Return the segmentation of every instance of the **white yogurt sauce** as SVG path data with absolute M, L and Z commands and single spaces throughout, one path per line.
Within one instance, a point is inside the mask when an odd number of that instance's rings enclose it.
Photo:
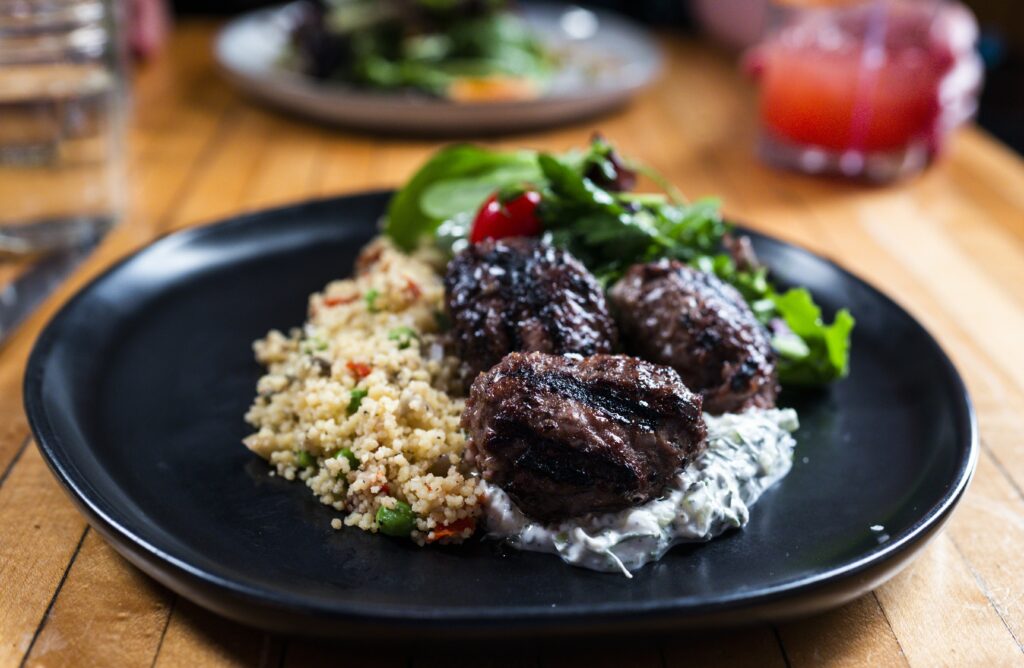
M 729 529 L 744 527 L 749 519 L 750 508 L 764 491 L 787 474 L 791 468 L 795 441 L 791 435 L 798 427 L 797 413 L 791 409 L 770 409 L 718 416 L 705 415 L 708 431 L 708 449 L 690 465 L 677 473 L 665 495 L 643 505 L 613 513 L 592 514 L 551 525 L 540 524 L 526 517 L 503 490 L 485 482 L 485 514 L 489 537 L 503 540 L 517 549 L 553 553 L 569 564 L 606 572 L 620 571 L 628 577 L 647 562 L 659 559 L 676 543 L 708 541 Z

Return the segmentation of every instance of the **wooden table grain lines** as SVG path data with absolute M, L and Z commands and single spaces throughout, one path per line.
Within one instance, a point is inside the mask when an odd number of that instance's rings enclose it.
M 415 652 L 282 637 L 234 624 L 183 600 L 127 564 L 85 521 L 54 480 L 33 444 L 21 405 L 21 378 L 34 338 L 63 301 L 112 262 L 162 234 L 238 213 L 314 197 L 398 185 L 439 142 L 362 136 L 307 123 L 254 106 L 225 84 L 210 59 L 213 23 L 189 21 L 179 25 L 167 52 L 136 74 L 130 156 L 130 213 L 93 256 L 0 349 L 0 666 L 191 666 L 195 665 L 354 666 L 857 666 L 1024 666 L 1024 345 L 1024 161 L 978 129 L 958 133 L 944 160 L 920 177 L 885 189 L 818 180 L 768 170 L 753 158 L 752 91 L 723 53 L 690 41 L 665 38 L 669 66 L 661 83 L 620 113 L 572 127 L 489 141 L 500 146 L 528 145 L 558 150 L 581 144 L 598 128 L 630 154 L 643 157 L 691 196 L 721 195 L 729 216 L 830 257 L 891 295 L 933 333 L 954 360 L 971 390 L 981 427 L 982 449 L 975 480 L 947 527 L 912 566 L 878 590 L 828 614 L 768 626 L 677 634 L 622 646 L 592 647 L 576 642 L 486 650 L 439 646 Z M 0 281 L 18 270 L 0 266 Z

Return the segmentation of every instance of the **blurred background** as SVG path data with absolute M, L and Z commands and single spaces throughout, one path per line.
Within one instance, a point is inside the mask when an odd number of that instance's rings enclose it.
M 985 63 L 985 83 L 976 122 L 1019 152 L 1024 152 L 1024 3 L 1019 0 L 963 0 L 976 16 L 980 27 L 979 51 Z M 589 0 L 576 4 L 610 9 L 630 16 L 654 28 L 676 30 L 691 34 L 708 34 L 729 48 L 738 49 L 754 42 L 763 32 L 768 0 Z M 264 0 L 135 0 L 140 5 L 171 2 L 172 13 L 183 15 L 228 15 L 274 4 Z M 145 11 L 155 17 L 159 11 Z
M 133 177 L 126 140 L 134 121 L 154 112 L 152 103 L 131 94 L 136 80 L 169 65 L 161 56 L 179 26 L 202 24 L 220 35 L 196 48 L 214 52 L 210 74 L 293 118 L 310 120 L 309 131 L 330 132 L 325 122 L 357 137 L 493 138 L 560 125 L 590 128 L 600 115 L 614 113 L 646 86 L 658 87 L 659 67 L 688 65 L 695 46 L 736 75 L 731 91 L 754 92 L 734 126 L 756 128 L 756 136 L 729 132 L 727 148 L 775 168 L 880 185 L 908 179 L 943 157 L 951 131 L 972 118 L 1019 153 L 1024 152 L 1024 3 L 1014 0 L 598 0 L 577 3 L 507 2 L 500 0 L 303 0 L 278 10 L 258 11 L 277 3 L 264 0 L 23 0 L 0 4 L 0 198 L 0 341 L 125 214 Z
M 216 50 L 224 36 L 262 7 L 284 3 L 263 0 L 0 0 L 0 302 L 0 399 L 10 436 L 0 435 L 0 456 L 29 444 L 17 389 L 32 340 L 65 297 L 124 255 L 176 230 L 286 203 L 402 184 L 449 136 L 418 134 L 428 110 L 456 130 L 471 111 L 492 124 L 485 134 L 466 122 L 462 136 L 504 148 L 533 144 L 557 151 L 584 144 L 596 129 L 663 173 L 688 194 L 723 196 L 728 216 L 828 255 L 893 293 L 948 344 L 976 392 L 989 453 L 1003 451 L 1010 465 L 1018 460 L 1021 407 L 1018 334 L 1021 322 L 1024 165 L 1011 151 L 1024 156 L 1024 0 L 580 0 L 603 17 L 601 28 L 588 10 L 563 5 L 548 24 L 579 44 L 598 33 L 597 50 L 643 64 L 645 76 L 620 77 L 617 102 L 550 124 L 512 130 L 509 108 L 532 114 L 566 100 L 541 93 L 512 105 L 473 105 L 394 87 L 371 104 L 356 96 L 368 90 L 284 66 L 284 56 L 320 48 L 326 29 L 279 29 L 273 46 L 258 27 L 233 43 L 239 73 L 261 58 L 266 67 L 242 86 Z M 936 652 L 916 663 L 933 666 L 949 660 L 946 646 L 976 651 L 1006 624 L 980 602 L 991 591 L 1000 610 L 1014 608 L 1018 573 L 1004 567 L 1016 544 L 977 538 L 997 535 L 1018 501 L 989 458 L 974 485 L 984 494 L 955 529 L 978 571 L 946 540 L 929 570 L 868 603 L 872 615 L 890 607 L 921 628 L 918 645 Z M 25 541 L 26 569 L 63 588 L 54 545 L 65 538 L 33 522 L 50 522 L 50 507 L 27 498 L 12 511 L 26 515 L 24 537 L 46 536 L 39 562 L 31 537 Z M 362 105 L 377 128 L 332 125 L 284 104 L 286 97 L 342 112 Z M 31 581 L 38 608 L 22 604 L 30 595 L 9 597 L 34 623 L 65 604 Z M 305 83 L 306 98 L 284 91 L 276 107 L 253 89 L 287 81 Z M 68 530 L 67 554 L 95 555 L 100 539 Z M 944 153 L 946 137 L 971 117 L 1009 149 L 970 129 Z M 135 580 L 118 594 L 158 610 Z M 813 9 L 854 6 L 853 14 L 820 22 Z M 852 618 L 842 616 L 823 626 L 822 636 L 839 637 Z M 896 645 L 898 636 L 873 633 L 888 624 L 870 616 L 864 632 Z M 987 634 L 962 621 L 964 613 L 990 616 Z M 70 571 L 68 592 L 82 592 L 73 584 L 89 566 Z M 401 0 L 444 7 L 461 0 Z M 883 15 L 898 4 L 926 9 Z M 70 603 L 66 607 L 92 611 L 88 598 Z M 794 15 L 792 24 L 774 23 L 782 11 Z M 58 644 L 37 631 L 40 648 Z M 125 570 L 114 561 L 95 572 Z M 611 13 L 628 16 L 638 27 L 614 19 Z

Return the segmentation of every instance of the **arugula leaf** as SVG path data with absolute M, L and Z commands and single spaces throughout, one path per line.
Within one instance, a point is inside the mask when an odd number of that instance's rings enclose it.
M 786 341 L 786 331 L 774 338 L 781 339 L 781 346 L 773 339 L 773 346 L 779 356 L 779 369 L 780 381 L 785 384 L 804 385 L 820 385 L 848 375 L 850 337 L 855 321 L 847 309 L 839 310 L 831 326 L 823 322 L 821 311 L 805 288 L 794 288 L 782 294 L 775 293 L 770 296 L 780 316 L 792 333 L 804 342 L 803 350 Z
M 543 154 L 537 158 L 546 180 L 538 213 L 553 243 L 567 248 L 606 284 L 615 280 L 629 264 L 667 257 L 688 261 L 716 250 L 726 229 L 719 213 L 717 200 L 702 200 L 693 204 L 670 202 L 665 196 L 612 193 L 601 188 L 583 174 L 580 166 L 552 155 Z M 585 157 L 580 163 L 584 169 L 593 162 Z M 595 150 L 601 150 L 603 145 L 595 142 Z
M 850 336 L 855 321 L 847 309 L 840 310 L 830 326 L 823 322 L 821 311 L 806 288 L 795 288 L 779 294 L 769 281 L 766 267 L 743 271 L 737 269 L 731 257 L 725 254 L 700 257 L 693 265 L 700 269 L 712 273 L 737 288 L 748 303 L 755 315 L 772 333 L 772 346 L 779 358 L 778 370 L 780 382 L 785 385 L 821 385 L 847 376 Z
M 441 197 L 435 193 L 430 199 L 430 212 L 424 207 L 424 195 L 434 186 L 456 179 L 471 179 L 490 188 L 485 192 L 483 185 L 473 189 L 474 197 L 480 197 L 474 206 L 464 209 L 475 211 L 489 194 L 499 187 L 505 185 L 501 180 L 507 178 L 511 169 L 517 169 L 517 179 L 536 163 L 536 154 L 528 151 L 512 152 L 499 152 L 468 144 L 461 144 L 442 149 L 427 162 L 392 199 L 389 206 L 385 231 L 398 246 L 406 250 L 413 250 L 421 236 L 433 234 L 445 219 L 437 202 Z M 471 205 L 468 199 L 459 203 L 459 207 Z
M 625 209 L 617 202 L 611 194 L 595 185 L 592 181 L 575 170 L 568 164 L 549 154 L 541 154 L 537 159 L 544 176 L 548 179 L 551 190 L 559 196 L 580 206 L 601 210 L 611 215 L 618 216 L 625 213 Z
M 770 323 L 771 318 L 777 315 L 775 305 L 771 298 L 775 291 L 767 280 L 767 268 L 761 267 L 751 270 L 742 271 L 737 268 L 732 257 L 724 253 L 713 255 L 700 255 L 691 264 L 697 268 L 708 273 L 712 273 L 734 286 L 751 306 L 761 322 L 766 325 Z

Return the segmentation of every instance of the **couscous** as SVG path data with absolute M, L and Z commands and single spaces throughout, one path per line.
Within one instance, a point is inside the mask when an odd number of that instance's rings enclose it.
M 257 385 L 257 396 L 245 417 L 256 431 L 245 439 L 245 446 L 272 464 L 277 475 L 303 481 L 321 501 L 342 513 L 332 524 L 408 537 L 419 543 L 458 541 L 472 534 L 481 513 L 478 480 L 470 474 L 463 460 L 466 437 L 458 425 L 465 401 L 454 393 L 458 360 L 446 355 L 438 337 L 444 291 L 440 277 L 427 260 L 397 251 L 383 238 L 364 249 L 354 278 L 336 281 L 310 297 L 306 326 L 286 334 L 274 330 L 253 345 L 257 360 L 268 369 Z

